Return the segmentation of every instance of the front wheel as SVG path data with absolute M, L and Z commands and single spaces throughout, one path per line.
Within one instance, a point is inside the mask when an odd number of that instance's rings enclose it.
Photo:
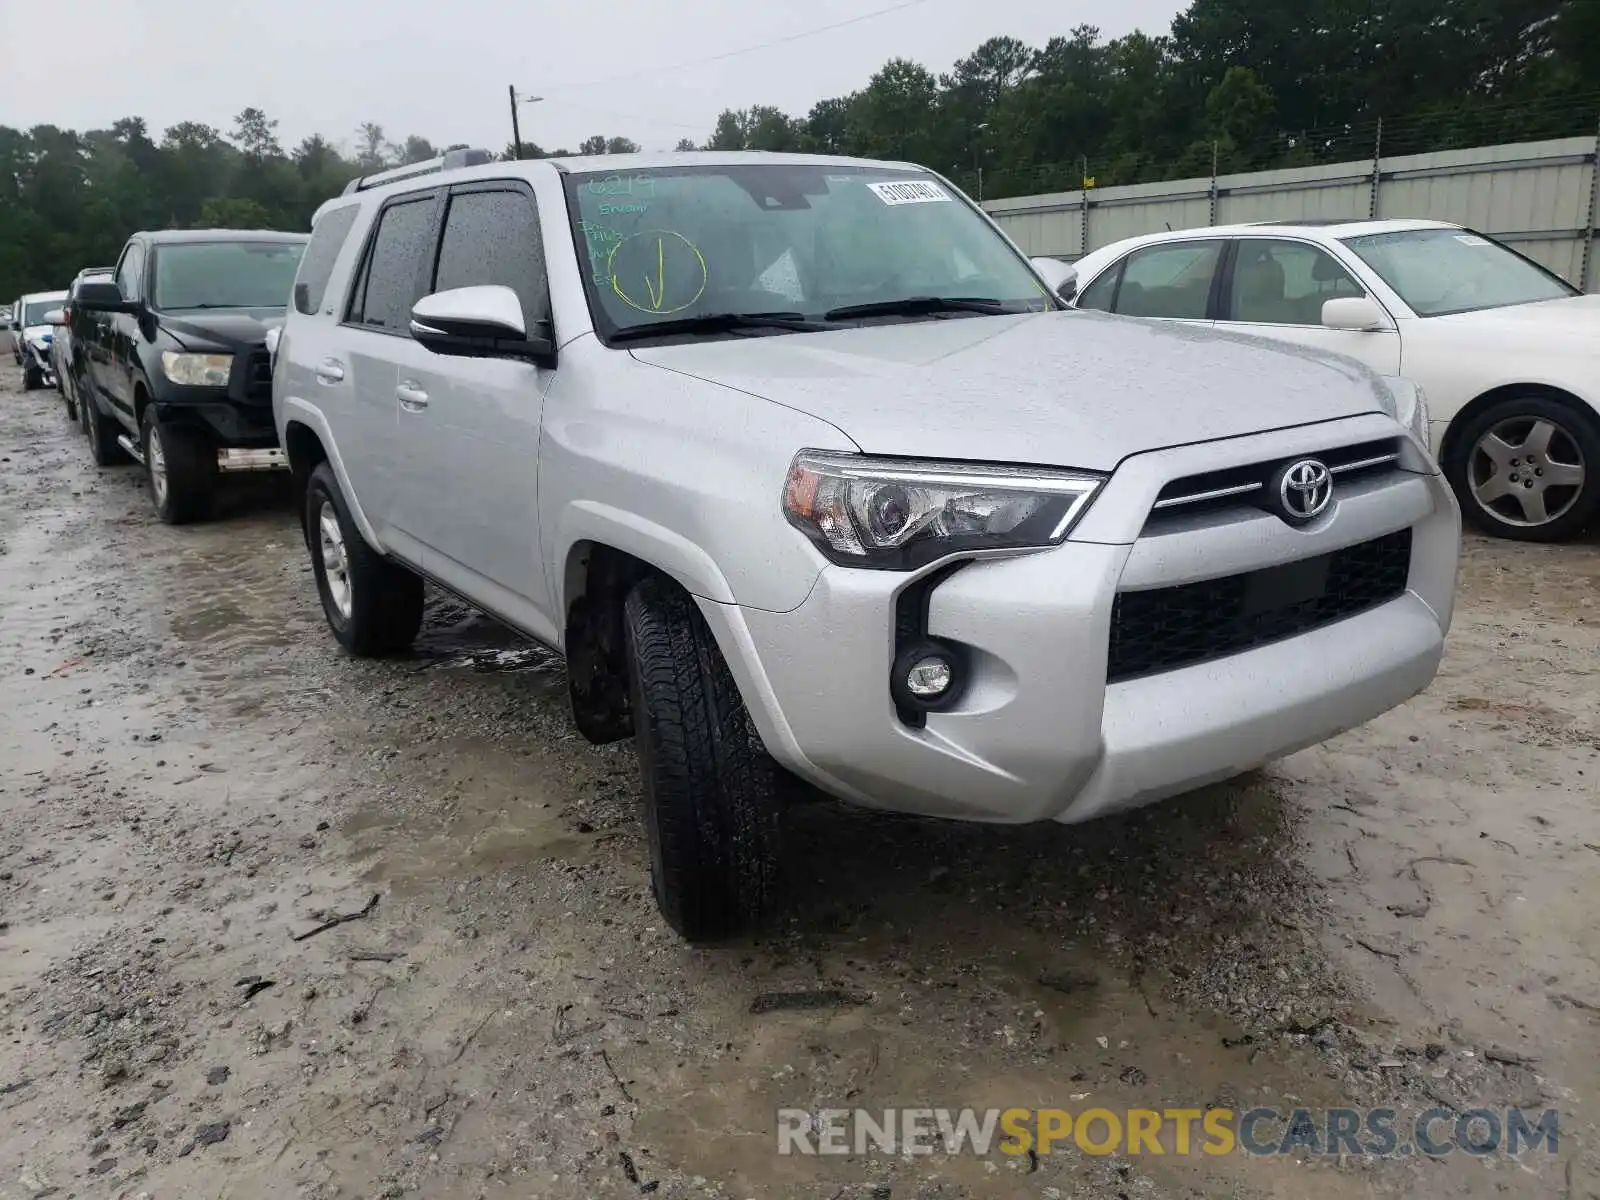
M 689 595 L 667 580 L 649 577 L 635 586 L 625 602 L 624 618 L 635 740 L 641 770 L 644 813 L 654 895 L 665 920 L 690 942 L 728 937 L 752 926 L 770 911 L 775 902 L 779 853 L 779 826 L 775 767 L 753 728 L 737 686 L 715 640 Z
M 353 656 L 368 657 L 401 652 L 411 647 L 420 628 L 423 614 L 423 582 L 417 574 L 383 557 L 368 544 L 352 518 L 332 467 L 325 460 L 312 471 L 306 491 L 304 523 L 315 577 L 325 616 L 337 640 Z
M 1581 531 L 1600 508 L 1600 421 L 1591 410 L 1541 394 L 1510 397 L 1485 409 L 1463 427 L 1444 466 L 1467 518 L 1488 533 L 1514 540 L 1549 542 L 1566 540 Z
M 142 421 L 142 445 L 151 499 L 162 522 L 174 525 L 185 524 L 204 519 L 211 514 L 217 474 L 216 451 L 204 433 L 192 427 L 165 423 L 158 420 L 154 405 L 147 405 Z
M 93 461 L 97 467 L 110 467 L 128 461 L 127 455 L 117 440 L 115 426 L 111 424 L 100 409 L 98 402 L 90 392 L 85 392 L 82 398 L 87 433 Z

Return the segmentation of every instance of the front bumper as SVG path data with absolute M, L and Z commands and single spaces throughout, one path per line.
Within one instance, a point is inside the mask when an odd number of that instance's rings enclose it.
M 1408 469 L 1343 489 L 1331 518 L 1299 530 L 1262 511 L 1139 533 L 1161 483 L 1233 462 L 1306 453 L 1331 436 L 1326 426 L 1146 456 L 1113 476 L 1091 514 L 1100 530 L 1133 529 L 1130 540 L 1081 541 L 1088 519 L 1069 542 L 1046 552 L 972 563 L 939 582 L 928 596 L 926 632 L 965 646 L 973 681 L 954 708 L 912 728 L 897 715 L 888 690 L 896 596 L 910 581 L 903 575 L 827 566 L 805 602 L 787 614 L 701 601 L 765 742 L 778 761 L 828 792 L 870 807 L 986 822 L 1081 821 L 1222 780 L 1366 722 L 1426 688 L 1435 675 L 1452 614 L 1460 515 L 1441 476 Z M 1353 547 L 1410 528 L 1411 552 L 1403 588 L 1384 602 L 1304 633 L 1179 668 L 1107 684 L 1108 648 L 1117 593 L 1219 578 Z M 1350 441 L 1394 425 L 1361 420 Z

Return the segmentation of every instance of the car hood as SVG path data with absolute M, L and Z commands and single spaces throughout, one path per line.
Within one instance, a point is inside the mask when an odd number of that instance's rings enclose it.
M 1352 360 L 1264 339 L 1089 313 L 1059 312 L 910 322 L 817 333 L 759 336 L 634 349 L 640 361 L 751 393 L 835 424 L 866 453 L 1068 466 L 1107 471 L 1133 453 L 1394 409 L 1392 399 L 1376 375 Z
M 1506 333 L 1522 339 L 1533 338 L 1571 347 L 1575 338 L 1593 348 L 1600 347 L 1600 295 L 1591 294 L 1560 299 L 1482 310 L 1424 319 L 1426 324 L 1438 323 L 1464 336 L 1476 338 L 1490 332 Z
M 47 336 L 53 336 L 55 327 L 47 325 L 35 325 L 25 327 L 22 332 L 23 341 L 37 341 Z
M 241 352 L 263 346 L 267 329 L 283 325 L 286 309 L 278 308 L 191 311 L 180 313 L 159 313 L 159 326 L 186 350 L 205 352 L 210 351 Z

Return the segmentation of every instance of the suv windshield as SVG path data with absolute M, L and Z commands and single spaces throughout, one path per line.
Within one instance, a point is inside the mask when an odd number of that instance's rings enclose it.
M 761 324 L 767 332 L 821 327 L 808 322 L 879 317 L 914 319 L 968 313 L 1038 311 L 1055 307 L 1025 261 L 965 200 L 922 171 L 821 162 L 662 167 L 617 174 L 569 174 L 566 179 L 569 212 L 593 320 L 602 337 L 670 322 L 661 332 L 681 332 L 701 316 L 781 314 L 788 324 Z M 703 332 L 726 335 L 758 326 L 751 322 L 709 322 Z M 868 304 L 874 311 L 846 314 L 837 310 Z
M 1558 277 L 1502 244 L 1470 231 L 1451 228 L 1429 228 L 1358 236 L 1342 239 L 1420 316 L 1429 317 L 1571 297 L 1581 293 Z
M 210 308 L 287 308 L 292 285 L 305 246 L 303 240 L 291 242 L 249 241 L 158 245 L 154 251 L 154 307 L 163 310 Z

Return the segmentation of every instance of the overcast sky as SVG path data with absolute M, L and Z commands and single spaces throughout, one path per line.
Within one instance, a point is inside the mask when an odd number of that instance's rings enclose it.
M 460 141 L 499 149 L 510 140 L 507 85 L 546 97 L 522 108 L 523 138 L 547 148 L 573 147 L 588 134 L 628 135 L 648 149 L 670 149 L 680 137 L 703 140 L 721 109 L 768 102 L 799 116 L 820 99 L 857 89 L 888 57 L 904 55 L 940 72 L 987 37 L 1010 34 L 1037 46 L 1079 23 L 1097 24 L 1108 38 L 1137 28 L 1164 33 L 1181 5 L 1170 0 L 649 0 L 278 0 L 77 0 L 64 6 L 0 0 L 0 124 L 26 128 L 43 122 L 80 130 L 105 126 L 124 115 L 143 115 L 157 141 L 163 129 L 181 120 L 197 120 L 228 131 L 238 110 L 253 104 L 277 119 L 285 149 L 312 132 L 349 146 L 361 121 L 381 123 L 391 141 L 416 133 L 442 144 Z M 812 36 L 711 62 L 682 65 L 898 6 L 903 8 Z

